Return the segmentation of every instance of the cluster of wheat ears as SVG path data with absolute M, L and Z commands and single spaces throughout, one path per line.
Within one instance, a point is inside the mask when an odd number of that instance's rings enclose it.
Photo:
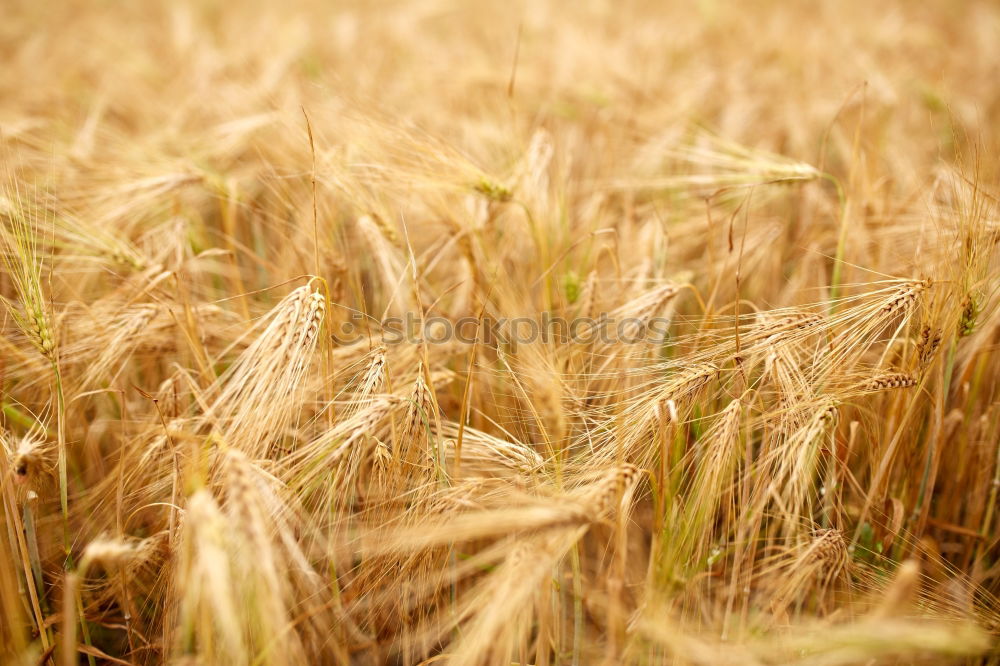
M 620 3 L 194 2 L 162 3 L 9 2 L 0 31 L 0 295 L 3 307 L 0 340 L 0 662 L 7 664 L 702 664 L 999 663 L 1000 603 L 1000 171 L 996 158 L 1000 126 L 1000 10 L 991 2 L 871 3 Z M 513 343 L 501 322 L 544 315 L 573 320 L 670 321 L 665 337 L 621 340 L 548 336 Z M 461 340 L 424 328 L 389 341 L 383 321 L 399 317 L 474 324 Z

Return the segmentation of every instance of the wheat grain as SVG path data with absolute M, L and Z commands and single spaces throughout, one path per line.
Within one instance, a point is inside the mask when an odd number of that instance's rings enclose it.
M 888 372 L 876 376 L 867 381 L 863 385 L 863 390 L 870 391 L 879 391 L 897 388 L 905 388 L 913 386 L 917 383 L 916 379 L 904 373 L 894 372 Z
M 941 343 L 941 330 L 932 328 L 930 324 L 922 325 L 916 348 L 917 363 L 922 368 L 926 368 L 934 357 Z

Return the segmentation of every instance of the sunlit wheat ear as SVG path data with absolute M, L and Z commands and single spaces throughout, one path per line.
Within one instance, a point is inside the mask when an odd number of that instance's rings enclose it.
M 379 439 L 386 439 L 383 427 L 387 418 L 401 402 L 396 396 L 381 395 L 369 400 L 348 418 L 338 422 L 334 427 L 321 433 L 311 441 L 301 445 L 281 462 L 283 467 L 287 469 L 292 486 L 300 492 L 308 493 L 317 492 L 322 502 L 329 503 L 349 500 L 354 491 L 353 486 L 362 464 L 370 458 L 371 448 Z
M 407 311 L 413 311 L 405 271 L 406 262 L 403 254 L 397 246 L 398 238 L 392 230 L 381 220 L 366 215 L 357 219 L 357 226 L 370 252 L 370 256 L 374 261 L 377 269 L 372 276 L 384 287 L 388 297 L 392 302 L 391 311 L 398 316 L 404 316 Z
M 555 151 L 551 134 L 543 128 L 534 130 L 527 150 L 518 168 L 520 179 L 518 189 L 533 200 L 540 207 L 544 208 L 548 204 L 549 180 L 547 171 L 552 161 Z
M 689 144 L 665 149 L 662 145 L 650 144 L 641 162 L 656 164 L 666 159 L 677 163 L 676 174 L 639 177 L 612 181 L 615 188 L 625 189 L 668 188 L 685 197 L 698 193 L 702 195 L 716 193 L 728 195 L 727 199 L 736 200 L 745 195 L 743 189 L 755 185 L 815 180 L 822 176 L 821 172 L 807 163 L 741 145 L 703 130 Z
M 283 533 L 287 518 L 281 505 L 270 492 L 260 471 L 239 451 L 229 450 L 223 456 L 222 486 L 224 494 L 222 509 L 228 520 L 231 568 L 238 581 L 238 588 L 245 599 L 252 600 L 241 608 L 245 629 L 257 652 L 268 650 L 268 663 L 297 663 L 305 657 L 298 632 L 285 629 L 293 626 L 291 609 L 297 597 L 289 579 L 290 564 L 284 554 Z
M 93 386 L 102 379 L 110 378 L 110 383 L 114 382 L 115 377 L 120 370 L 122 365 L 141 343 L 143 332 L 160 311 L 159 307 L 147 304 L 131 307 L 116 315 L 112 321 L 102 324 L 112 334 L 102 341 L 98 357 L 89 363 L 80 384 L 85 387 Z
M 371 541 L 366 535 L 360 547 L 365 553 L 414 552 L 451 543 L 491 538 L 505 538 L 516 532 L 525 535 L 553 532 L 561 534 L 581 528 L 585 531 L 590 525 L 603 521 L 617 511 L 629 511 L 642 473 L 636 466 L 626 464 L 588 475 L 588 480 L 568 492 L 557 492 L 545 502 L 527 495 L 508 481 L 485 478 L 464 479 L 452 487 L 444 488 L 422 500 L 428 519 L 410 528 L 403 529 L 380 541 Z
M 90 564 L 108 567 L 126 566 L 132 563 L 138 555 L 138 543 L 119 539 L 99 538 L 89 543 L 84 550 L 81 562 L 86 561 Z
M 769 455 L 768 463 L 773 471 L 770 484 L 782 501 L 779 507 L 786 530 L 794 533 L 802 517 L 809 517 L 813 501 L 818 495 L 818 483 L 822 453 L 828 440 L 832 437 L 838 411 L 838 403 L 834 400 L 827 398 L 814 408 L 808 422 L 778 443 Z
M 403 467 L 399 472 L 406 478 L 413 478 L 417 476 L 425 476 L 417 470 L 429 470 L 433 468 L 435 458 L 429 447 L 428 433 L 434 420 L 432 398 L 424 377 L 422 363 L 417 372 L 408 400 L 404 422 L 397 444 L 396 456 Z
M 345 413 L 350 416 L 357 410 L 359 406 L 363 405 L 374 395 L 382 392 L 387 383 L 386 350 L 385 346 L 379 345 L 368 354 L 368 360 L 363 374 L 356 384 L 352 403 Z
M 678 369 L 674 374 L 669 376 L 662 387 L 651 389 L 655 393 L 659 393 L 662 399 L 676 399 L 685 395 L 699 390 L 719 375 L 720 369 L 717 365 L 710 363 L 701 363 Z
M 272 310 L 270 323 L 260 335 L 240 356 L 218 381 L 219 393 L 206 414 L 217 421 L 226 434 L 228 442 L 256 458 L 266 457 L 274 444 L 284 436 L 289 425 L 296 417 L 299 406 L 298 392 L 310 363 L 323 321 L 325 306 L 323 294 L 304 285 L 290 293 Z
M 389 446 L 382 441 L 376 440 L 372 454 L 372 479 L 374 484 L 373 495 L 385 497 L 389 494 L 391 477 L 392 455 Z
M 744 346 L 740 353 L 751 353 L 758 348 L 772 353 L 775 346 L 793 345 L 804 340 L 821 329 L 824 319 L 821 315 L 809 312 L 778 312 L 774 313 L 762 312 L 757 315 L 757 323 L 741 334 L 741 342 Z
M 183 410 L 183 404 L 185 393 L 182 382 L 179 376 L 175 375 L 167 378 L 162 381 L 157 388 L 156 394 L 159 407 L 165 418 L 170 419 L 176 418 Z
M 641 469 L 633 464 L 624 464 L 607 470 L 594 482 L 578 490 L 571 495 L 579 504 L 585 517 L 591 520 L 599 520 L 622 507 L 626 507 L 630 505 L 637 484 L 641 477 Z
M 116 271 L 143 271 L 153 262 L 127 239 L 114 234 L 99 226 L 61 212 L 54 212 L 50 214 L 52 222 L 52 235 L 50 242 L 53 248 L 70 257 L 78 257 L 111 265 Z
M 524 640 L 531 626 L 532 600 L 545 579 L 586 532 L 591 522 L 603 519 L 615 511 L 628 511 L 641 473 L 634 465 L 622 465 L 609 470 L 597 479 L 572 493 L 582 525 L 571 521 L 530 538 L 526 538 L 516 545 L 504 563 L 484 581 L 479 589 L 468 597 L 470 601 L 464 613 L 476 615 L 463 625 L 460 641 L 449 652 L 454 663 L 493 663 L 509 657 L 516 645 Z
M 170 557 L 169 534 L 166 530 L 138 540 L 134 545 L 134 556 L 127 562 L 127 568 L 131 576 L 136 576 L 143 573 L 161 574 L 164 561 Z
M 544 468 L 544 459 L 530 446 L 520 442 L 506 440 L 467 426 L 463 431 L 462 460 L 463 475 L 475 476 L 479 475 L 505 477 L 522 474 L 527 475 Z M 456 442 L 459 428 L 457 423 L 446 421 L 441 424 L 442 445 L 448 465 L 454 464 Z
M 666 412 L 674 411 L 680 419 L 694 400 L 719 374 L 719 368 L 712 363 L 699 363 L 687 367 L 667 368 L 668 375 L 665 380 L 648 382 L 651 386 L 629 400 L 623 411 L 623 415 L 601 416 L 604 432 L 598 437 L 588 436 L 588 442 L 597 443 L 598 455 L 604 458 L 603 462 L 611 464 L 619 454 L 623 454 L 626 459 L 642 468 L 649 468 L 657 449 L 648 445 L 658 434 Z
M 509 493 L 507 506 L 495 507 L 496 499 L 484 496 L 483 492 L 488 486 L 488 478 L 465 479 L 455 485 L 422 498 L 425 520 L 412 521 L 414 525 L 389 532 L 380 532 L 378 540 L 364 534 L 358 548 L 365 554 L 420 552 L 454 543 L 488 539 L 505 538 L 517 533 L 519 539 L 535 533 L 560 532 L 588 526 L 607 517 L 602 507 L 587 498 L 579 499 L 574 496 L 561 496 L 554 501 L 543 502 L 527 498 L 524 494 Z
M 777 621 L 781 621 L 789 607 L 813 588 L 822 593 L 836 581 L 846 575 L 850 563 L 847 540 L 839 529 L 817 529 L 805 540 L 780 557 L 780 561 L 761 574 L 769 578 L 768 585 L 771 589 L 770 611 Z
M 575 336 L 576 345 L 568 350 L 569 361 L 580 364 L 583 378 L 578 389 L 589 396 L 588 402 L 603 401 L 600 396 L 606 396 L 608 387 L 621 382 L 622 374 L 618 371 L 619 365 L 631 358 L 644 358 L 650 354 L 651 344 L 657 341 L 655 336 L 664 332 L 659 327 L 655 330 L 649 326 L 653 318 L 664 314 L 680 292 L 680 287 L 669 283 L 648 289 L 626 303 L 607 313 L 596 313 L 595 308 L 596 273 L 592 273 L 593 281 L 584 297 L 590 302 L 586 307 L 591 312 L 582 316 L 589 317 L 585 326 L 579 327 L 575 321 L 572 332 Z
M 833 574 L 835 574 L 848 565 L 848 559 L 847 542 L 842 531 L 835 529 L 818 529 L 813 532 L 811 541 L 802 555 L 803 558 L 821 565 Z
M 831 318 L 831 324 L 841 329 L 829 343 L 823 357 L 817 360 L 818 367 L 815 376 L 834 376 L 855 366 L 887 331 L 896 336 L 916 312 L 923 296 L 933 285 L 933 281 L 929 278 L 922 280 L 908 280 L 860 297 L 861 303 L 844 309 Z
M 595 355 L 602 356 L 617 357 L 629 350 L 630 344 L 621 344 L 630 340 L 635 341 L 641 340 L 647 332 L 646 328 L 653 317 L 662 314 L 667 306 L 680 292 L 680 287 L 672 284 L 666 284 L 647 291 L 625 304 L 608 313 L 608 318 L 613 323 L 614 339 L 604 339 L 598 334 L 592 346 Z M 603 364 L 596 364 L 599 372 L 608 361 Z
M 684 499 L 683 517 L 678 526 L 679 530 L 664 542 L 663 548 L 678 565 L 701 568 L 708 550 L 719 535 L 719 522 L 723 535 L 729 526 L 725 522 L 717 520 L 725 498 L 734 492 L 734 478 L 740 453 L 740 426 L 744 405 L 737 399 L 730 402 L 717 418 L 713 426 L 699 441 L 695 454 L 689 461 L 692 480 Z
M 813 390 L 799 363 L 788 347 L 778 346 L 775 350 L 766 356 L 762 373 L 763 385 L 772 391 L 775 399 L 775 408 L 769 416 L 769 420 L 775 420 L 782 431 L 787 433 L 792 431 L 803 424 L 802 418 L 803 414 L 801 407 L 812 394 Z
M 915 385 L 917 381 L 915 378 L 905 373 L 897 372 L 887 372 L 879 374 L 864 382 L 860 387 L 861 390 L 867 392 L 875 392 L 898 388 L 907 388 Z
M 201 489 L 189 498 L 181 525 L 179 551 L 172 582 L 177 600 L 175 615 L 175 645 L 168 647 L 176 658 L 195 657 L 204 663 L 249 663 L 253 652 L 240 620 L 245 600 L 238 595 L 242 587 L 230 559 L 229 523 L 208 491 Z
M 891 291 L 877 311 L 879 315 L 889 316 L 909 310 L 917 301 L 921 294 L 933 285 L 933 281 L 928 278 L 923 280 L 914 280 L 905 282 L 892 291 Z
M 217 469 L 217 492 L 222 494 L 222 508 L 233 529 L 233 570 L 241 572 L 240 580 L 245 587 L 244 595 L 253 596 L 256 605 L 244 608 L 246 625 L 251 628 L 258 651 L 266 664 L 298 664 L 310 653 L 322 661 L 331 660 L 344 649 L 342 641 L 360 644 L 370 641 L 335 600 L 330 598 L 328 583 L 314 568 L 308 546 L 313 527 L 303 520 L 300 506 L 284 485 L 237 450 L 229 449 L 223 453 Z M 338 628 L 331 636 L 330 626 Z

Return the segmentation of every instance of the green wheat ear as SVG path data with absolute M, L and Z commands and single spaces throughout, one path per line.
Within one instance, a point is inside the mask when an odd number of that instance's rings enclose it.
M 487 197 L 488 199 L 499 202 L 507 202 L 512 198 L 513 194 L 510 188 L 497 181 L 495 181 L 486 177 L 482 177 L 479 181 L 473 185 L 473 189 Z
M 562 281 L 567 301 L 571 304 L 576 303 L 580 296 L 582 291 L 582 286 L 579 274 L 574 271 L 569 271 L 563 275 Z
M 2 212 L 3 226 L 0 235 L 0 255 L 5 269 L 12 281 L 20 303 L 16 304 L 4 298 L 4 305 L 20 329 L 36 348 L 46 357 L 52 359 L 55 345 L 42 286 L 42 265 L 37 248 L 37 222 L 32 217 L 32 210 L 26 210 L 19 197 L 14 203 L 7 198 Z
M 963 308 L 959 322 L 958 333 L 960 337 L 965 337 L 971 335 L 975 330 L 978 316 L 981 310 L 981 305 L 979 299 L 974 293 L 967 294 L 962 303 Z

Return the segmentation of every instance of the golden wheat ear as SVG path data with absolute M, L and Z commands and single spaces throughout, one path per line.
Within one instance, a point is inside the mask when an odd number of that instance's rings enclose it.
M 262 458 L 269 455 L 277 442 L 287 435 L 288 428 L 295 420 L 300 401 L 298 395 L 309 368 L 323 322 L 326 302 L 322 294 L 308 285 L 294 290 L 271 310 L 267 326 L 218 380 L 215 398 L 205 415 L 224 431 L 230 444 L 255 458 Z
M 177 557 L 172 579 L 174 607 L 168 610 L 170 619 L 166 630 L 171 642 L 164 648 L 178 658 L 196 658 L 214 663 L 231 660 L 248 660 L 253 653 L 247 626 L 242 623 L 244 602 L 239 593 L 243 588 L 233 567 L 232 544 L 226 518 L 209 491 L 200 489 L 188 499 L 180 533 Z
M 728 537 L 739 512 L 725 506 L 726 501 L 735 502 L 735 486 L 741 452 L 740 447 L 741 421 L 744 417 L 745 404 L 738 399 L 730 402 L 701 440 L 688 461 L 690 481 L 683 493 L 683 508 L 675 524 L 669 526 L 671 537 L 661 542 L 656 567 L 670 574 L 663 574 L 668 578 L 686 579 L 689 575 L 702 569 L 710 556 L 710 551 L 720 541 Z
M 514 654 L 526 652 L 533 617 L 539 613 L 535 600 L 545 580 L 587 532 L 590 525 L 619 512 L 627 513 L 630 509 L 641 474 L 637 467 L 627 464 L 611 468 L 595 479 L 582 485 L 569 494 L 575 506 L 567 508 L 567 520 L 553 524 L 539 534 L 526 538 L 515 544 L 504 561 L 468 599 L 468 605 L 464 613 L 470 616 L 456 645 L 449 648 L 449 655 L 458 663 L 488 663 L 511 659 Z

